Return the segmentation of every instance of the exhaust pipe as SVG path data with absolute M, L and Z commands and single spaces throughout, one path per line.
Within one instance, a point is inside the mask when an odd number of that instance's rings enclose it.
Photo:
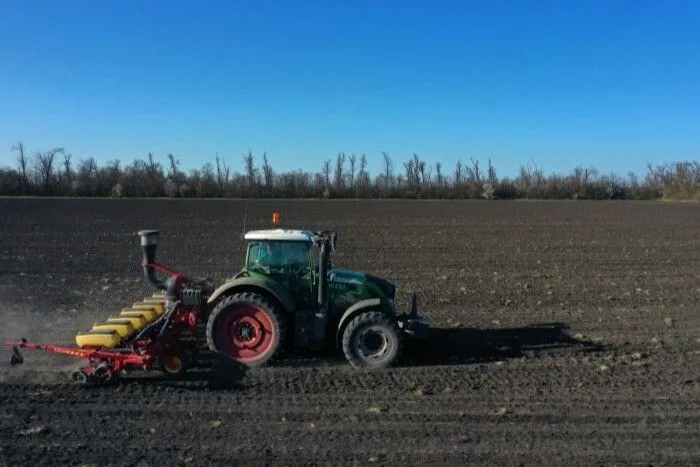
M 145 278 L 156 288 L 162 290 L 167 290 L 167 286 L 166 281 L 159 280 L 156 276 L 154 268 L 149 265 L 155 264 L 155 254 L 157 247 L 157 237 L 159 233 L 157 230 L 141 230 L 138 233 L 141 238 L 141 244 L 143 256 L 143 260 L 142 265 Z

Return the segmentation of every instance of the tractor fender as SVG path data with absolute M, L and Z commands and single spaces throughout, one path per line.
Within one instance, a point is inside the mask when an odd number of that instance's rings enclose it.
M 282 305 L 287 312 L 291 312 L 295 308 L 295 304 L 290 295 L 278 284 L 271 280 L 263 280 L 248 278 L 241 278 L 228 281 L 223 284 L 214 291 L 207 301 L 210 304 L 217 300 L 220 296 L 229 294 L 235 292 L 239 289 L 261 289 L 273 295 Z
M 351 306 L 344 312 L 339 321 L 336 333 L 336 345 L 340 345 L 342 337 L 342 333 L 345 327 L 357 314 L 370 309 L 375 309 L 380 305 L 381 301 L 379 298 L 372 298 L 359 301 Z

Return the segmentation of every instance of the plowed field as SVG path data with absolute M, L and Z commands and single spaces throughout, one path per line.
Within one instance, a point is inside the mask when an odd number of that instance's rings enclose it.
M 340 234 L 334 264 L 393 278 L 400 288 L 400 307 L 406 306 L 410 292 L 419 292 L 420 311 L 428 316 L 435 331 L 428 344 L 410 349 L 399 367 L 379 372 L 353 370 L 341 360 L 300 356 L 245 374 L 234 387 L 213 386 L 204 370 L 178 382 L 161 380 L 157 374 L 133 374 L 113 387 L 75 387 L 67 378 L 79 360 L 28 351 L 21 367 L 0 366 L 0 465 L 77 464 L 97 465 L 264 464 L 533 464 L 667 463 L 700 465 L 700 205 L 644 202 L 454 202 L 256 201 L 247 204 L 246 229 L 269 227 L 272 211 L 280 211 L 284 226 L 336 229 Z M 162 231 L 156 259 L 197 276 L 208 276 L 218 282 L 238 271 L 243 258 L 243 201 L 52 200 L 0 200 L 0 338 L 71 344 L 79 331 L 153 292 L 141 277 L 138 229 L 151 228 Z

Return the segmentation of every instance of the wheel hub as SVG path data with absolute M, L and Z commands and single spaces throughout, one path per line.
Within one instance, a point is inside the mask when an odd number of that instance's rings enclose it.
M 260 321 L 252 317 L 243 317 L 232 322 L 230 329 L 230 333 L 234 346 L 238 348 L 247 348 L 259 345 L 264 336 L 265 329 Z
M 385 354 L 388 348 L 388 339 L 382 329 L 371 328 L 364 331 L 359 337 L 359 350 L 365 358 L 375 359 L 380 357 Z
M 247 323 L 246 323 L 239 328 L 236 333 L 238 338 L 241 340 L 245 341 L 249 341 L 255 334 L 255 330 L 252 326 Z
M 246 304 L 238 306 L 222 314 L 217 326 L 219 330 L 217 332 L 220 350 L 236 360 L 243 362 L 257 360 L 270 351 L 274 344 L 275 340 L 273 323 L 267 313 L 258 307 Z

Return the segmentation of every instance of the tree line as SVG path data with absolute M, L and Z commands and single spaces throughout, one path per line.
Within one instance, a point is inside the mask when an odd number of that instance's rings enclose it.
M 207 162 L 201 168 L 183 171 L 177 158 L 169 152 L 161 162 L 151 152 L 127 165 L 115 160 L 99 166 L 93 156 L 74 162 L 71 154 L 61 147 L 29 153 L 21 141 L 10 148 L 17 165 L 0 167 L 0 196 L 17 196 L 139 197 L 202 198 L 395 198 L 414 199 L 583 199 L 602 200 L 625 199 L 657 199 L 700 200 L 700 161 L 685 161 L 656 166 L 649 165 L 643 179 L 631 172 L 625 176 L 600 174 L 595 167 L 575 167 L 569 174 L 545 174 L 542 169 L 532 165 L 521 166 L 515 177 L 499 177 L 490 159 L 484 168 L 478 160 L 458 161 L 449 168 L 441 163 L 429 164 L 415 152 L 398 166 L 387 152 L 380 153 L 382 170 L 372 177 L 369 173 L 367 155 L 338 153 L 335 158 L 325 160 L 319 170 L 310 172 L 301 170 L 278 172 L 271 167 L 266 152 L 258 161 L 251 152 L 243 154 L 241 171 L 234 170 L 226 159 L 216 155 L 214 162 Z

